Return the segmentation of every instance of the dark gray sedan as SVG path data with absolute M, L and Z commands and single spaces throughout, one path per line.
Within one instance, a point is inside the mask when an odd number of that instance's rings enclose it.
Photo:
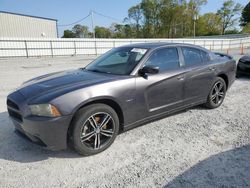
M 98 153 L 109 147 L 115 139 L 118 133 L 153 120 L 190 107 L 202 104 L 209 108 L 217 108 L 222 104 L 227 90 L 235 80 L 236 63 L 231 57 L 213 53 L 203 48 L 192 45 L 165 43 L 148 43 L 146 44 L 136 44 L 115 48 L 100 57 L 84 68 L 71 71 L 59 72 L 38 77 L 26 82 L 17 90 L 9 95 L 7 99 L 8 112 L 15 126 L 16 130 L 35 142 L 53 150 L 65 149 L 68 145 L 72 145 L 79 154 L 90 155 Z

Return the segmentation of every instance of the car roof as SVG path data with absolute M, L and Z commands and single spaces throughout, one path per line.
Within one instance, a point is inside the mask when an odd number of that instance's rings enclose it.
M 179 43 L 163 42 L 154 42 L 150 43 L 146 42 L 147 43 L 136 43 L 123 46 L 120 47 L 128 47 L 141 48 L 145 48 L 152 49 L 165 46 L 182 46 L 193 47 L 201 49 L 206 50 L 206 49 L 196 45 L 191 44 Z

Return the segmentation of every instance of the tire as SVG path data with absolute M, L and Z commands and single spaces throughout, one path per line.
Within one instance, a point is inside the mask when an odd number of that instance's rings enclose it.
M 87 156 L 96 154 L 101 152 L 108 148 L 114 141 L 118 133 L 119 129 L 119 119 L 114 109 L 107 105 L 103 104 L 93 104 L 85 107 L 79 110 L 76 114 L 72 123 L 73 128 L 71 132 L 71 144 L 77 152 L 81 155 Z
M 240 78 L 241 76 L 242 75 L 238 72 L 236 72 L 236 78 Z
M 226 93 L 227 87 L 225 82 L 223 78 L 217 77 L 214 82 L 213 86 L 210 91 L 209 95 L 208 95 L 206 104 L 205 105 L 206 107 L 211 109 L 218 108 L 223 103 Z

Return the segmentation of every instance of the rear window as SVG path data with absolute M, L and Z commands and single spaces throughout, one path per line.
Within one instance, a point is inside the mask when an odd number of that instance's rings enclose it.
M 230 56 L 225 54 L 215 52 L 214 54 L 216 58 L 221 58 L 227 60 L 229 60 L 234 59 Z

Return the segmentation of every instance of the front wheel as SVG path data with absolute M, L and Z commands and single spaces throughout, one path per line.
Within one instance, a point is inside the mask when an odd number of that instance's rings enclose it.
M 226 93 L 226 84 L 225 82 L 222 78 L 218 77 L 215 81 L 211 90 L 208 96 L 206 104 L 205 104 L 207 108 L 213 109 L 218 107 L 223 103 Z
M 94 104 L 85 107 L 78 111 L 73 121 L 73 125 L 72 138 L 73 146 L 78 153 L 85 156 L 89 155 L 93 155 L 103 151 L 109 147 L 113 142 L 118 134 L 119 128 L 119 121 L 118 117 L 116 113 L 110 106 L 103 104 Z

